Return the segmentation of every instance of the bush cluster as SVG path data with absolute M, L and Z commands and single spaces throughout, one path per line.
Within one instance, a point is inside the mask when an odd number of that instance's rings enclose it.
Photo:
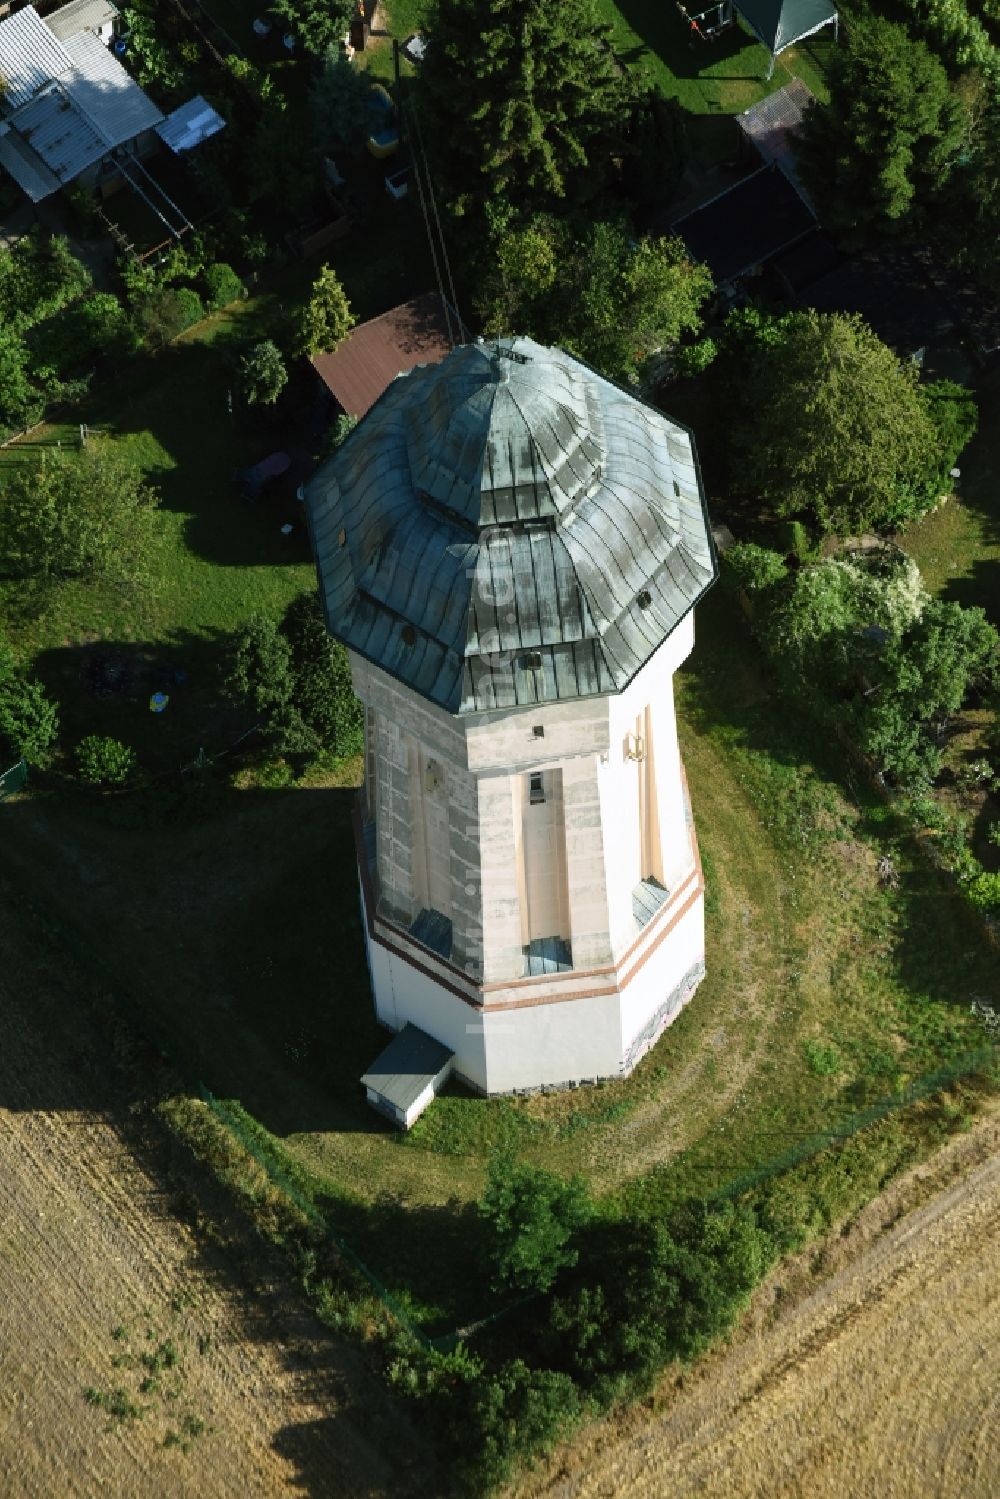
M 777 674 L 792 699 L 807 704 L 820 720 L 844 729 L 884 774 L 899 784 L 918 785 L 934 780 L 941 768 L 941 749 L 948 725 L 972 689 L 989 685 L 1000 667 L 1000 638 L 981 609 L 930 598 L 923 589 L 915 563 L 895 551 L 849 555 L 788 571 L 781 556 L 753 544 L 737 544 L 725 556 L 725 572 L 748 591 L 755 605 L 755 626 Z

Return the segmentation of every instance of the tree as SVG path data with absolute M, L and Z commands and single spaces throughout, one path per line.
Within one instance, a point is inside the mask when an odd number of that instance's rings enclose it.
M 104 438 L 90 441 L 78 455 L 46 453 L 36 464 L 7 470 L 0 484 L 0 575 L 49 581 L 75 576 L 130 590 L 146 577 L 156 538 L 154 513 L 159 497 L 118 447 Z
M 356 322 L 343 288 L 333 268 L 326 264 L 313 285 L 310 298 L 302 312 L 299 329 L 298 346 L 300 352 L 309 355 L 334 350 Z
M 577 1252 L 572 1242 L 593 1211 L 582 1178 L 565 1180 L 539 1168 L 515 1165 L 511 1157 L 503 1155 L 491 1161 L 486 1189 L 478 1207 L 491 1233 L 489 1263 L 497 1288 L 544 1292 L 550 1288 L 560 1270 L 576 1263 Z
M 280 350 L 272 340 L 264 339 L 253 345 L 242 354 L 239 361 L 238 380 L 243 399 L 250 406 L 275 405 L 288 380 L 288 374 Z
M 726 351 L 715 370 L 730 417 L 730 465 L 734 486 L 753 494 L 777 517 L 805 517 L 821 531 L 847 535 L 895 527 L 925 509 L 936 491 L 927 476 L 941 471 L 937 436 L 913 366 L 904 365 L 858 316 L 804 311 L 769 320 L 752 311 L 731 316 L 727 324 Z
M 289 30 L 304 49 L 315 57 L 321 57 L 340 42 L 348 32 L 351 15 L 356 7 L 355 0 L 274 0 L 270 10 L 286 22 Z
M 21 669 L 13 652 L 7 643 L 0 637 L 0 767 L 15 758 L 23 758 L 43 767 L 50 757 L 50 752 L 58 734 L 58 714 L 56 706 L 48 697 L 41 683 Z
M 494 270 L 484 280 L 482 305 L 488 331 L 499 333 L 515 329 L 579 355 L 612 378 L 633 382 L 657 354 L 668 356 L 681 336 L 700 327 L 700 309 L 713 288 L 708 268 L 691 262 L 680 239 L 635 238 L 622 223 L 575 224 L 540 215 L 522 228 L 499 233 L 493 247 Z
M 824 224 L 852 239 L 880 231 L 921 209 L 930 194 L 944 187 L 968 132 L 968 114 L 959 95 L 953 90 L 944 66 L 922 41 L 912 39 L 905 27 L 866 11 L 847 27 L 846 44 L 831 53 L 828 74 L 830 105 L 814 105 L 808 110 L 797 143 L 801 171 Z
M 619 76 L 609 42 L 610 29 L 597 22 L 592 0 L 560 0 L 559 5 L 544 7 L 531 0 L 433 0 L 425 25 L 431 41 L 417 80 L 419 114 L 435 162 L 437 182 L 452 213 L 473 219 L 473 233 L 482 225 L 483 206 L 491 202 L 518 221 L 562 201 L 580 201 L 594 196 L 605 180 L 611 163 L 607 137 L 627 113 L 629 84 Z
M 281 631 L 290 646 L 294 704 L 305 723 L 315 734 L 325 750 L 339 758 L 360 753 L 363 747 L 363 707 L 354 694 L 347 650 L 332 638 L 327 630 L 317 591 L 302 593 L 289 605 L 282 620 Z
M 333 156 L 342 154 L 353 155 L 362 149 L 373 127 L 372 102 L 374 83 L 368 72 L 355 66 L 338 46 L 328 48 L 324 56 L 321 71 L 310 87 L 308 98 L 316 144 L 320 152 Z

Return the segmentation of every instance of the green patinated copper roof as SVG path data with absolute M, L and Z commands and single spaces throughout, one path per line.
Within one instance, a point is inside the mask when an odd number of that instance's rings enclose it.
M 561 351 L 519 338 L 459 347 L 435 366 L 420 366 L 393 382 L 337 453 L 319 469 L 307 486 L 307 504 L 321 592 L 330 631 L 342 642 L 451 713 L 470 713 L 621 691 L 714 581 L 716 568 L 691 433 Z

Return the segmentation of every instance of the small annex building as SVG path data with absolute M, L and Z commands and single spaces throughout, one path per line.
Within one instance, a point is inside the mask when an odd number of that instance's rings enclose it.
M 451 1073 L 454 1057 L 448 1049 L 409 1022 L 399 1031 L 361 1079 L 369 1103 L 399 1127 L 408 1129 L 428 1105 Z
M 439 1046 L 408 1088 L 376 1079 L 398 1077 L 393 1046 L 364 1077 L 369 1096 L 409 1115 L 446 1068 L 478 1092 L 491 1095 L 577 1085 L 627 1074 L 689 1000 L 705 971 L 704 885 L 673 713 L 673 674 L 693 646 L 693 609 L 718 572 L 692 433 L 564 352 L 520 337 L 462 346 L 393 380 L 347 439 L 306 485 L 307 509 L 327 627 L 348 649 L 355 691 L 365 707 L 365 785 L 355 821 L 366 945 L 377 1018 L 413 1048 L 413 1027 Z

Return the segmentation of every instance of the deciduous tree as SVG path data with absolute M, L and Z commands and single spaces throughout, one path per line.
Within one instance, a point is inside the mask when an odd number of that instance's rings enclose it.
M 729 320 L 725 353 L 716 370 L 729 418 L 731 484 L 756 496 L 776 517 L 805 516 L 821 531 L 848 535 L 895 527 L 922 511 L 934 496 L 944 454 L 914 367 L 904 363 L 856 316 L 805 311 L 767 320 L 751 310 Z
M 38 463 L 7 470 L 0 484 L 0 574 L 20 578 L 37 578 L 50 583 L 71 576 L 131 589 L 147 576 L 151 555 L 156 543 L 155 510 L 159 498 L 140 473 L 108 438 L 93 439 L 78 455 L 45 453 Z
M 489 1266 L 497 1287 L 528 1291 L 547 1291 L 561 1269 L 576 1263 L 577 1251 L 572 1240 L 590 1216 L 591 1206 L 583 1179 L 565 1180 L 541 1169 L 517 1165 L 506 1154 L 492 1161 L 485 1190 L 479 1209 L 490 1230 Z
M 482 304 L 488 331 L 530 333 L 542 342 L 559 345 L 581 356 L 609 377 L 632 382 L 657 353 L 668 355 L 682 335 L 700 327 L 700 309 L 713 290 L 709 270 L 691 261 L 680 239 L 634 237 L 624 224 L 603 222 L 574 224 L 545 215 L 498 235 L 493 246 L 493 271 L 484 283 Z

